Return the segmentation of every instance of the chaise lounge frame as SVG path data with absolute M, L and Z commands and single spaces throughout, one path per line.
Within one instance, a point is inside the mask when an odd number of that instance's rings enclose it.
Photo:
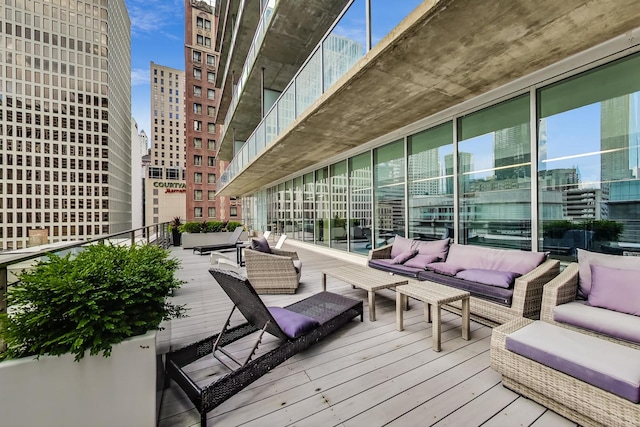
M 204 255 L 216 250 L 231 249 L 236 248 L 237 243 L 239 238 L 242 233 L 243 229 L 242 227 L 236 227 L 236 229 L 231 233 L 228 241 L 223 243 L 207 245 L 199 245 L 193 247 L 193 253 L 194 255 L 197 251 L 200 255 Z
M 307 333 L 294 339 L 289 338 L 278 325 L 247 279 L 232 271 L 213 268 L 208 270 L 234 303 L 234 309 L 238 308 L 248 322 L 229 328 L 227 320 L 221 332 L 180 349 L 168 353 L 166 357 L 166 379 L 165 388 L 169 386 L 168 380 L 173 379 L 187 395 L 201 415 L 201 425 L 206 427 L 206 417 L 207 413 L 286 360 L 332 333 L 358 316 L 363 321 L 363 302 L 328 292 L 319 293 L 286 307 L 288 310 L 304 314 L 316 320 L 321 324 Z M 209 354 L 260 330 L 268 332 L 283 341 L 280 346 L 252 360 L 253 352 L 245 363 L 238 363 L 239 367 L 228 374 L 203 387 L 196 384 L 182 368 Z M 254 352 L 260 342 L 261 333 L 254 346 Z

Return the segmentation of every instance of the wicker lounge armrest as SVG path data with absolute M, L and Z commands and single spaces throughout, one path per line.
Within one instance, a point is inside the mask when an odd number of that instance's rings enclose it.
M 282 256 L 290 258 L 294 260 L 298 260 L 299 259 L 297 253 L 294 251 L 288 251 L 280 249 L 271 248 L 271 253 L 274 255 Z
M 558 260 L 548 259 L 532 271 L 516 279 L 514 285 L 514 291 L 511 308 L 522 314 L 524 318 L 538 319 L 540 310 L 543 293 L 543 289 L 549 281 L 558 275 L 560 262 Z
M 379 248 L 370 250 L 368 254 L 368 258 L 369 260 L 374 259 L 387 259 L 391 258 L 391 254 L 392 244 L 388 244 Z
M 541 320 L 551 323 L 555 323 L 553 319 L 553 312 L 555 307 L 575 300 L 578 288 L 579 271 L 579 267 L 577 263 L 572 263 L 545 286 L 541 310 Z
M 301 274 L 300 268 L 296 269 L 294 261 L 298 261 L 298 255 L 294 252 L 271 249 L 275 253 L 265 253 L 250 249 L 245 250 L 245 265 L 248 279 L 259 294 L 291 294 L 295 293 L 298 287 Z

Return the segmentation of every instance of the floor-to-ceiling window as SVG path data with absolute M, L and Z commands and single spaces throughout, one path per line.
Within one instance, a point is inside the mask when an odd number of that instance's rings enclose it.
M 328 168 L 325 167 L 317 170 L 315 174 L 315 190 L 316 212 L 315 225 L 316 223 L 315 234 L 316 244 L 327 246 L 330 244 L 330 225 L 329 221 L 330 209 L 329 184 Z
M 347 162 L 345 160 L 330 166 L 330 184 L 331 206 L 331 247 L 347 251 L 347 187 Z
M 460 118 L 458 122 L 458 164 L 459 210 L 460 220 L 458 242 L 464 243 L 531 250 L 531 172 L 530 103 L 528 94 L 515 98 Z
M 303 229 L 303 219 L 304 196 L 303 177 L 296 177 L 293 181 L 293 224 L 294 226 L 293 239 L 304 240 Z
M 415 239 L 430 240 L 448 237 L 450 232 L 453 228 L 454 214 L 453 170 L 447 168 L 447 164 L 452 165 L 453 153 L 453 125 L 451 121 L 408 137 L 408 219 L 409 223 L 408 236 Z
M 374 245 L 380 246 L 391 242 L 396 234 L 405 236 L 405 226 L 404 222 L 405 214 L 405 167 L 404 140 L 400 139 L 374 150 Z
M 538 94 L 539 102 L 538 146 L 539 156 L 539 199 L 540 237 L 543 249 L 560 258 L 575 259 L 577 248 L 616 254 L 640 251 L 640 77 L 640 55 L 635 55 L 539 90 Z
M 370 150 L 349 159 L 349 212 L 350 216 L 349 223 L 350 251 L 360 253 L 367 253 L 372 246 L 372 186 L 371 155 Z
M 314 185 L 315 187 L 314 173 L 310 172 L 303 176 L 303 189 L 304 193 L 303 204 L 304 209 L 303 213 L 304 217 L 304 241 L 314 242 L 314 231 L 315 209 L 315 196 Z

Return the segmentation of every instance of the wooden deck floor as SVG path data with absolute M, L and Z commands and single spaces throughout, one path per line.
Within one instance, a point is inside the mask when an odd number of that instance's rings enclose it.
M 490 368 L 489 349 L 491 328 L 472 322 L 470 342 L 461 339 L 460 317 L 450 313 L 443 314 L 442 352 L 437 353 L 431 350 L 431 327 L 424 322 L 422 305 L 414 301 L 405 317 L 405 330 L 399 333 L 395 328 L 395 292 L 388 290 L 378 292 L 375 322 L 356 320 L 306 351 L 296 355 L 208 414 L 209 425 L 226 426 L 415 426 L 576 426 L 557 414 L 504 388 L 500 382 L 500 376 Z M 187 282 L 174 296 L 174 302 L 188 305 L 188 318 L 174 319 L 164 335 L 175 349 L 219 331 L 231 308 L 231 302 L 209 274 L 209 256 L 193 255 L 191 251 L 178 248 L 172 254 L 182 261 L 181 278 Z M 308 249 L 289 246 L 297 251 L 303 263 L 301 286 L 295 295 L 264 295 L 263 300 L 269 305 L 287 305 L 321 290 L 321 270 L 347 262 Z M 161 403 L 159 427 L 199 425 L 199 414 L 180 389 L 173 383 L 164 393 Z M 209 356 L 191 365 L 192 375 L 202 384 L 207 384 L 213 377 L 227 371 Z M 366 293 L 329 277 L 326 285 L 329 291 L 363 299 L 368 313 Z M 275 339 L 265 341 L 264 348 L 276 345 Z M 234 350 L 242 354 L 244 349 L 240 346 Z M 227 255 L 235 259 L 234 252 Z

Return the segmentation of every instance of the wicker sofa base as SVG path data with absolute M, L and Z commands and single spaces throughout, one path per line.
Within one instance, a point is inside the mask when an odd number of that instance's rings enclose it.
M 506 349 L 506 336 L 534 321 L 527 319 L 516 319 L 494 329 L 491 341 L 491 367 L 501 374 L 504 386 L 524 396 L 533 400 L 571 420 L 583 426 L 623 426 L 640 425 L 640 405 L 598 388 L 568 375 L 510 351 Z

